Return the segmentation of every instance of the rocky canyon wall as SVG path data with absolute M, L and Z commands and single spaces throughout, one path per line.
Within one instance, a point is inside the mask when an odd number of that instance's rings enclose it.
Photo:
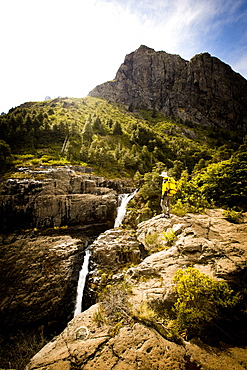
M 15 343 L 20 332 L 28 333 L 32 331 L 46 336 L 59 333 L 73 316 L 76 298 L 76 291 L 80 270 L 83 262 L 85 249 L 102 232 L 113 227 L 117 211 L 119 193 L 132 192 L 131 180 L 108 180 L 104 178 L 81 172 L 80 168 L 70 167 L 28 169 L 21 168 L 9 179 L 2 179 L 0 186 L 0 210 L 1 214 L 0 237 L 0 317 L 1 324 L 0 333 L 1 348 L 7 348 L 0 353 L 0 358 L 4 356 L 10 347 L 19 348 L 19 343 Z M 11 352 L 10 357 L 6 362 L 0 362 L 0 367 L 5 367 L 5 363 L 11 362 Z

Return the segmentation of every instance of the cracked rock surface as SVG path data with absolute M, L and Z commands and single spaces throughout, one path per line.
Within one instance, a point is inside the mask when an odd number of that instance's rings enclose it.
M 228 369 L 241 370 L 246 369 L 247 363 L 247 349 L 243 348 L 231 347 L 220 350 L 216 348 L 208 346 L 199 341 L 184 342 L 182 346 L 169 341 L 163 338 L 157 331 L 142 324 L 137 323 L 132 326 L 123 326 L 114 337 L 109 336 L 107 325 L 99 326 L 94 322 L 94 316 L 98 309 L 98 305 L 94 305 L 89 309 L 76 317 L 70 322 L 65 330 L 53 341 L 49 343 L 37 354 L 32 359 L 25 370 L 32 370 L 36 369 L 43 370 L 69 370 L 74 369 L 93 370 L 140 370 L 148 370 L 152 369 L 157 370 L 167 369 L 176 370 L 198 369 L 209 370 L 224 370 Z M 78 329 L 87 327 L 88 335 L 81 338 L 76 335 Z
M 182 344 L 177 344 L 166 339 L 157 331 L 144 323 L 132 321 L 124 325 L 113 335 L 111 325 L 98 321 L 99 304 L 95 304 L 69 322 L 65 330 L 33 357 L 25 370 L 69 370 L 73 369 L 136 370 L 164 369 L 183 370 L 222 370 L 231 369 L 236 370 L 247 369 L 247 348 L 221 343 L 220 347 L 213 347 L 194 339 L 189 342 L 182 339 Z M 246 222 L 239 224 L 233 224 L 227 221 L 222 215 L 222 210 L 208 210 L 205 214 L 199 215 L 189 214 L 182 218 L 172 215 L 171 219 L 165 219 L 160 215 L 139 224 L 137 231 L 135 249 L 141 244 L 150 255 L 134 266 L 122 273 L 132 286 L 132 292 L 129 296 L 129 301 L 133 307 L 143 302 L 158 299 L 164 303 L 173 301 L 172 284 L 172 279 L 177 269 L 192 266 L 211 277 L 215 279 L 223 280 L 235 284 L 241 284 L 246 274 L 247 262 L 247 233 Z M 104 261 L 100 256 L 104 256 L 104 247 L 111 262 L 106 266 L 111 272 L 111 266 L 119 264 L 118 241 L 123 252 L 129 253 L 128 242 L 134 243 L 134 235 L 126 230 L 117 229 L 103 234 L 94 242 L 96 260 L 101 268 Z M 172 243 L 163 236 L 172 228 L 174 237 Z M 105 244 L 102 235 L 106 237 Z

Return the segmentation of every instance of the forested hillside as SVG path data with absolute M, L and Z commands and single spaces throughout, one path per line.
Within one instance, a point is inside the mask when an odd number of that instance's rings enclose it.
M 24 175 L 19 172 L 12 173 L 19 166 L 50 166 L 75 164 L 92 167 L 95 173 L 111 178 L 132 177 L 141 190 L 137 198 L 139 211 L 144 219 L 159 212 L 160 180 L 158 174 L 165 169 L 178 180 L 179 191 L 174 200 L 174 210 L 178 213 L 190 211 L 199 211 L 205 207 L 217 205 L 228 208 L 235 208 L 239 211 L 245 207 L 246 199 L 246 185 L 247 153 L 246 142 L 242 133 L 217 127 L 209 127 L 172 117 L 165 117 L 161 112 L 117 105 L 100 98 L 87 97 L 82 99 L 70 98 L 59 98 L 42 102 L 31 102 L 12 109 L 7 114 L 0 117 L 0 144 L 1 170 L 5 177 L 19 177 Z

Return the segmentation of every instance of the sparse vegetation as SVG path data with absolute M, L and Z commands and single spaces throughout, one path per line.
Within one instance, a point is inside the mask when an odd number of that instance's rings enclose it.
M 181 343 L 182 338 L 200 337 L 202 339 L 212 341 L 217 340 L 217 335 L 212 339 L 211 332 L 220 330 L 221 321 L 228 317 L 228 321 L 233 316 L 234 308 L 240 303 L 240 296 L 236 295 L 226 282 L 218 281 L 212 279 L 194 268 L 190 267 L 184 270 L 179 269 L 176 273 L 173 280 L 176 299 L 172 305 L 164 307 L 162 300 L 144 301 L 132 310 L 132 315 L 135 320 L 138 320 L 149 326 L 154 327 L 161 335 L 170 340 Z
M 145 243 L 152 251 L 157 250 L 161 247 L 159 237 L 159 233 L 157 232 L 153 232 L 151 233 L 147 233 L 145 237 Z
M 173 245 L 174 241 L 175 241 L 176 235 L 173 229 L 168 229 L 167 231 L 163 232 L 163 236 L 162 236 L 165 241 L 166 239 L 167 244 L 169 247 Z
M 101 322 L 106 322 L 110 327 L 109 335 L 113 336 L 117 334 L 122 325 L 128 324 L 132 322 L 132 319 L 130 313 L 130 307 L 128 301 L 128 296 L 130 293 L 130 286 L 126 282 L 122 282 L 114 285 L 107 285 L 101 292 L 98 299 L 99 299 L 101 309 L 100 310 L 100 315 L 96 318 L 93 318 L 99 321 L 99 317 Z
M 101 326 L 105 323 L 105 319 L 106 320 L 103 312 L 101 308 L 101 307 L 94 313 L 93 317 L 93 321 L 98 325 L 96 326 Z
M 225 216 L 227 220 L 233 223 L 239 223 L 243 222 L 243 214 L 241 210 L 241 212 L 237 212 L 231 209 L 232 210 L 224 210 L 223 212 L 223 216 Z
M 29 331 L 19 331 L 13 335 L 7 336 L 0 335 L 0 356 L 1 366 L 5 369 L 11 368 L 12 369 L 17 369 L 19 370 L 24 369 L 31 357 L 35 355 L 50 339 L 50 338 L 45 337 L 41 326 L 41 330 Z

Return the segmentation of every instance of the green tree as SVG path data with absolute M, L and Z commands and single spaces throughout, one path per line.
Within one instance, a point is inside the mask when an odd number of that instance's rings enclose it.
M 105 129 L 99 117 L 97 115 L 92 121 L 92 128 L 94 133 L 97 134 L 104 136 L 105 134 Z
M 146 172 L 150 171 L 152 162 L 152 156 L 148 149 L 146 145 L 144 145 L 142 149 L 140 157 L 143 165 L 143 170 Z
M 27 114 L 24 121 L 25 128 L 28 130 L 32 127 L 32 118 L 30 114 Z
M 89 115 L 86 121 L 83 129 L 82 134 L 83 145 L 87 146 L 91 146 L 90 145 L 92 141 L 93 133 L 92 120 L 90 115 Z
M 125 168 L 130 169 L 136 169 L 137 167 L 137 160 L 135 156 L 128 150 L 124 150 L 126 151 L 122 151 L 122 160 L 125 167 Z
M 205 194 L 203 194 L 202 189 L 198 185 L 198 184 L 193 177 L 190 181 L 190 177 L 187 170 L 184 170 L 181 175 L 181 176 L 177 184 L 178 193 L 173 197 L 174 209 L 179 209 L 185 214 L 188 212 L 200 213 L 207 207 L 209 207 L 209 202 Z
M 198 163 L 194 166 L 194 170 L 192 171 L 196 172 L 200 171 L 206 167 L 206 162 L 204 158 L 201 158 Z
M 236 207 L 240 209 L 246 209 L 247 199 L 247 145 L 243 144 L 239 149 L 229 160 L 222 161 L 218 163 L 213 163 L 209 165 L 203 173 L 199 174 L 190 181 L 190 183 L 199 188 L 203 196 L 204 196 L 212 203 L 218 206 L 232 208 Z
M 114 135 L 119 135 L 119 136 L 123 134 L 122 128 L 121 124 L 117 121 L 113 124 L 112 131 Z
M 111 118 L 107 120 L 106 125 L 110 128 L 112 128 L 113 124 L 113 120 Z
M 227 145 L 223 145 L 218 148 L 216 152 L 213 156 L 212 161 L 215 162 L 219 162 L 223 160 L 229 160 L 233 153 L 233 149 L 228 148 Z
M 161 187 L 161 183 L 162 181 L 160 175 L 160 174 L 163 168 L 164 170 L 163 164 L 159 163 L 161 164 L 158 164 L 153 168 L 152 172 L 148 172 L 144 174 L 143 179 L 143 184 L 139 192 L 139 196 L 141 203 L 145 203 L 149 202 L 150 206 L 151 206 L 153 215 L 154 215 L 161 211 L 160 209 Z
M 86 146 L 82 145 L 81 147 L 80 154 L 80 160 L 84 162 L 87 162 L 89 158 L 88 152 L 89 152 L 88 148 Z
M 2 172 L 5 168 L 7 162 L 7 158 L 11 156 L 11 150 L 10 146 L 5 142 L 6 141 L 0 140 L 0 169 Z
M 173 163 L 173 167 L 169 169 L 169 175 L 173 177 L 177 180 L 181 177 L 182 173 L 185 168 L 184 169 L 184 164 L 180 161 L 179 160 L 175 160 Z

